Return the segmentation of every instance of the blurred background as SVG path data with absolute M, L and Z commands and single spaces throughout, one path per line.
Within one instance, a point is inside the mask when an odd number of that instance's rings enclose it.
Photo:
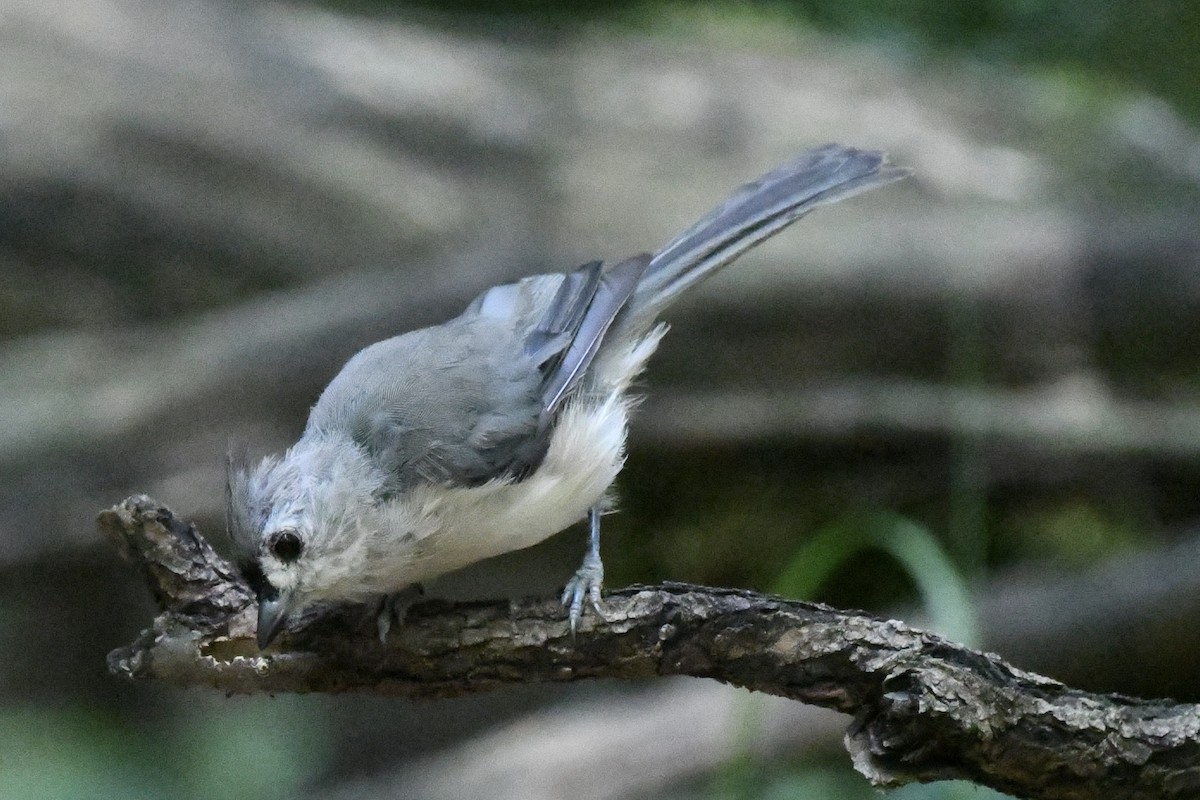
M 131 640 L 154 614 L 147 591 L 95 531 L 95 513 L 134 492 L 148 492 L 221 540 L 222 459 L 230 440 L 264 453 L 294 441 L 317 394 L 348 356 L 373 340 L 445 319 L 494 282 L 655 248 L 740 184 L 805 148 L 831 140 L 886 150 L 915 177 L 813 215 L 689 296 L 668 314 L 674 328 L 651 365 L 619 489 L 622 513 L 607 518 L 604 550 L 609 586 L 666 579 L 748 587 L 901 616 L 1082 688 L 1200 701 L 1200 134 L 1200 5 L 1178 0 L 896 2 L 801 0 L 760 3 L 582 2 L 256 3 L 191 0 L 0 0 L 0 797 L 91 798 L 874 798 L 839 745 L 847 718 L 698 681 L 517 688 L 459 700 L 424 702 L 356 697 L 245 697 L 118 682 L 105 674 L 105 653 Z M 552 592 L 576 568 L 585 537 L 573 529 L 537 548 L 480 565 L 429 587 L 436 596 L 475 597 Z M 988 797 L 971 786 L 944 784 L 895 791 L 896 798 Z

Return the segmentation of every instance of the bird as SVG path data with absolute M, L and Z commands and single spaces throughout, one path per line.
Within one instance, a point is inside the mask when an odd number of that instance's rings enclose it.
M 600 519 L 610 505 L 611 488 L 624 463 L 628 421 L 636 398 L 630 388 L 668 329 L 659 316 L 681 294 L 814 209 L 905 177 L 909 170 L 891 165 L 882 152 L 830 144 L 806 151 L 741 188 L 653 254 L 638 254 L 612 264 L 594 260 L 570 272 L 534 275 L 484 291 L 455 319 L 374 343 L 353 355 L 316 399 L 300 438 L 287 450 L 252 463 L 243 457 L 227 459 L 226 492 L 227 523 L 238 566 L 258 600 L 257 643 L 264 650 L 300 611 L 316 603 L 403 598 L 428 581 L 477 561 L 531 546 L 586 518 L 589 538 L 582 564 L 566 583 L 561 599 L 573 635 L 588 607 L 603 618 Z M 389 616 L 380 611 L 380 636 L 386 636 Z

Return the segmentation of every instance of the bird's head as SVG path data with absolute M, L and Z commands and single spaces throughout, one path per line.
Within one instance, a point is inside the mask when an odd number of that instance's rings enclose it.
M 281 456 L 269 456 L 252 467 L 232 457 L 227 462 L 226 501 L 227 524 L 241 574 L 256 594 L 259 603 L 257 641 L 263 649 L 286 627 L 288 620 L 313 601 L 361 599 L 362 576 L 370 571 L 369 541 L 361 521 L 375 503 L 375 490 L 380 483 L 357 448 L 349 442 L 302 441 Z

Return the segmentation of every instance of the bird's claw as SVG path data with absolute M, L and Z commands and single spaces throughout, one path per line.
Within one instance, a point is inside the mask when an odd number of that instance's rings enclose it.
M 581 566 L 567 582 L 561 597 L 561 604 L 569 609 L 569 624 L 572 637 L 575 635 L 584 612 L 585 599 L 596 615 L 607 622 L 608 617 L 602 606 L 601 593 L 603 582 L 603 565 L 599 558 L 592 558 L 589 554 Z
M 398 626 L 403 624 L 408 611 L 425 593 L 422 584 L 413 584 L 397 592 L 382 596 L 376 618 L 376 623 L 379 639 L 381 644 L 385 643 L 393 624 Z

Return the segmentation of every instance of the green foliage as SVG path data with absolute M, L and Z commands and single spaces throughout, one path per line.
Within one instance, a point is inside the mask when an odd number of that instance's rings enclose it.
M 1034 503 L 1021 512 L 1014 514 L 1009 524 L 1011 528 L 1003 537 L 1019 550 L 1023 558 L 1045 562 L 1050 561 L 1075 568 L 1081 568 L 1095 563 L 1104 557 L 1145 545 L 1149 526 L 1135 513 L 1131 505 L 1121 502 L 1106 506 L 1093 499 L 1081 497 L 1067 497 L 1044 503 Z
M 54 709 L 0 707 L 0 800 L 34 798 L 41 800 L 172 798 L 178 800 L 262 798 L 266 799 L 295 797 L 298 788 L 324 763 L 318 719 L 292 699 L 249 698 L 211 703 L 197 694 L 199 707 L 186 715 L 172 737 L 153 735 L 128 721 L 70 706 Z
M 927 0 L 780 0 L 752 3 L 741 0 L 722 0 L 697 4 L 651 0 L 578 0 L 569 4 L 542 0 L 417 0 L 402 7 L 384 0 L 330 0 L 333 6 L 374 13 L 420 8 L 460 20 L 464 14 L 484 23 L 515 30 L 523 21 L 537 20 L 542 32 L 600 22 L 653 30 L 668 30 L 679 16 L 719 15 L 722 28 L 737 30 L 740 19 L 758 22 L 759 36 L 766 27 L 811 28 L 899 45 L 919 58 L 968 58 L 1059 72 L 1078 70 L 1161 95 L 1194 119 L 1200 119 L 1200 94 L 1194 90 L 1200 70 L 1200 4 L 1183 0 L 1116 0 L 1087 4 L 1061 0 L 972 0 L 950 4 Z M 694 27 L 684 26 L 680 30 L 694 33 Z
M 288 798 L 296 796 L 298 788 L 313 778 L 326 759 L 327 732 L 322 729 L 320 719 L 312 714 L 311 704 L 297 698 L 239 698 L 236 703 L 217 701 L 210 714 L 201 715 L 180 732 L 177 742 L 189 757 L 179 765 L 182 785 L 190 788 L 197 800 L 242 800 L 246 798 Z
M 857 552 L 870 548 L 884 552 L 896 560 L 919 589 L 923 605 L 931 620 L 931 627 L 949 638 L 972 646 L 978 642 L 978 632 L 971 600 L 965 582 L 935 537 L 925 528 L 899 515 L 887 511 L 862 514 L 850 514 L 826 526 L 799 548 L 776 582 L 775 591 L 786 596 L 808 598 L 815 596 L 821 585 L 836 568 Z
M 155 776 L 138 763 L 136 748 L 111 720 L 70 708 L 53 710 L 6 707 L 0 711 L 0 798 L 75 798 L 118 797 L 131 799 L 157 797 L 160 785 Z

